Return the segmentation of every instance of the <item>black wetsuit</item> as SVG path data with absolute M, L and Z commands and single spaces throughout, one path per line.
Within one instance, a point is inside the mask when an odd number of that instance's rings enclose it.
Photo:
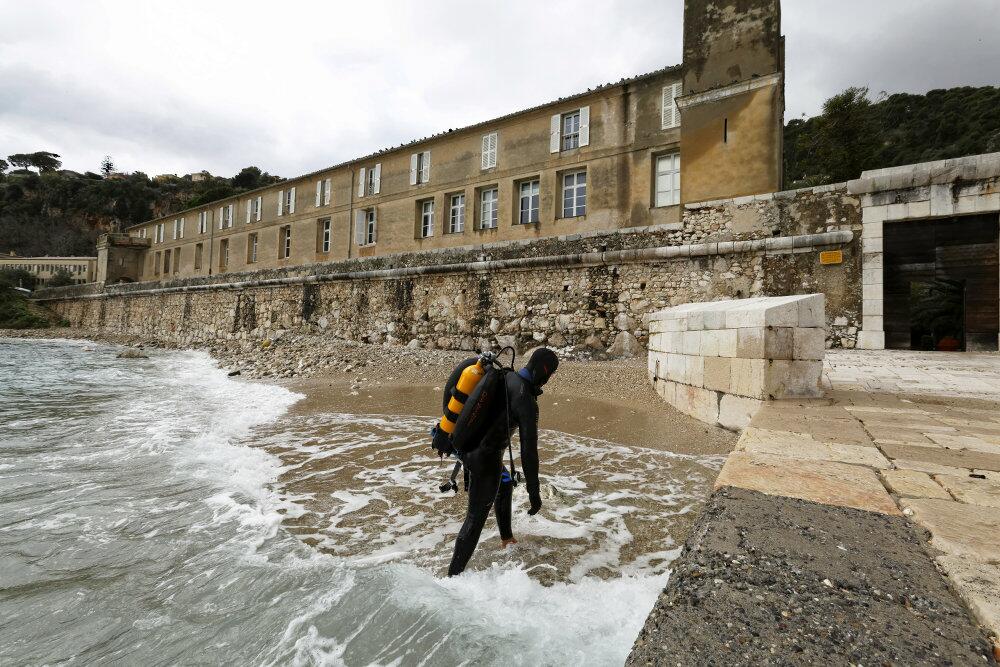
M 509 410 L 500 410 L 495 421 L 477 447 L 465 455 L 462 460 L 469 475 L 468 502 L 467 515 L 457 537 L 453 556 L 448 572 L 449 576 L 460 574 L 464 570 L 476 547 L 491 507 L 495 509 L 502 539 L 511 539 L 511 509 L 512 483 L 501 483 L 501 477 L 505 469 L 503 464 L 508 441 L 515 427 L 519 429 L 521 465 L 532 508 L 540 507 L 538 472 L 537 433 L 538 410 L 536 397 L 539 391 L 534 385 L 515 372 L 508 372 L 505 378 Z

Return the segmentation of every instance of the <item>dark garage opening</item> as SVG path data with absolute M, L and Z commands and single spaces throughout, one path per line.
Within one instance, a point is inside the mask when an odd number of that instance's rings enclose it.
M 1000 263 L 998 259 L 998 215 L 991 214 L 936 220 L 908 221 L 885 224 L 883 233 L 884 267 L 884 296 L 883 311 L 886 349 L 997 351 L 1000 326 Z

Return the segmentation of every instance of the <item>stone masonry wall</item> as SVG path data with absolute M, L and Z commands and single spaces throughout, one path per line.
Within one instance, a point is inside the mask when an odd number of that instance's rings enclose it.
M 510 343 L 521 349 L 544 343 L 558 348 L 570 345 L 606 349 L 618 341 L 619 352 L 647 342 L 649 314 L 664 308 L 689 302 L 825 291 L 821 287 L 858 283 L 858 302 L 834 298 L 829 310 L 853 323 L 860 310 L 860 280 L 852 272 L 855 241 L 837 246 L 844 251 L 844 264 L 820 268 L 817 253 L 827 248 L 796 244 L 807 234 L 853 229 L 857 206 L 836 189 L 821 192 L 812 190 L 689 206 L 681 228 L 654 228 L 464 248 L 169 282 L 109 285 L 99 294 L 89 290 L 44 290 L 37 295 L 75 326 L 187 344 L 222 339 L 266 338 L 283 329 L 311 326 L 337 337 L 368 342 L 466 350 Z M 533 268 L 342 279 L 332 274 L 532 257 L 548 257 L 693 244 L 702 243 L 700 256 L 587 265 L 562 265 L 558 262 Z M 733 252 L 732 242 L 768 239 L 768 250 Z M 849 334 L 839 334 L 828 345 L 854 344 Z M 257 286 L 255 280 L 287 280 L 290 284 Z M 320 282 L 299 281 L 309 276 L 324 278 Z

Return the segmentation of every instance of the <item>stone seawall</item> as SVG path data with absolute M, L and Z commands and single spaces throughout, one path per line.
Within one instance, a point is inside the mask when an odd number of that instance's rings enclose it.
M 682 225 L 625 230 L 611 233 L 562 236 L 528 243 L 516 242 L 192 279 L 112 285 L 96 289 L 42 290 L 36 296 L 76 327 L 185 344 L 224 339 L 265 338 L 280 330 L 311 326 L 348 340 L 449 349 L 471 349 L 510 344 L 522 349 L 540 344 L 634 351 L 648 339 L 648 317 L 654 311 L 688 302 L 820 292 L 827 293 L 831 347 L 853 346 L 860 309 L 859 247 L 854 231 L 861 228 L 857 205 L 842 188 L 799 191 L 687 206 Z M 841 249 L 843 263 L 821 267 L 819 251 Z

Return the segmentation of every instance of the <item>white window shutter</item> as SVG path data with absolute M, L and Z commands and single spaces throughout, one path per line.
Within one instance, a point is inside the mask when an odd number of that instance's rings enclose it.
M 580 109 L 579 143 L 580 147 L 589 145 L 590 135 L 590 112 L 589 105 Z
M 224 207 L 220 207 L 219 210 L 219 216 L 218 223 L 219 229 L 223 229 L 224 227 Z
M 315 203 L 315 207 L 320 207 L 322 204 L 322 197 L 323 181 L 319 179 L 316 183 Z
M 292 187 L 289 191 L 289 213 L 291 214 L 295 212 L 296 187 Z
M 331 186 L 332 182 L 330 178 L 325 179 L 324 196 L 323 204 L 328 206 L 331 202 Z
M 485 135 L 482 137 L 481 158 L 481 169 L 484 170 L 490 168 L 489 154 L 490 136 L 492 135 Z
M 430 174 L 430 163 L 431 155 L 430 151 L 424 151 L 423 154 L 423 162 L 421 172 L 421 182 L 425 183 L 429 182 Z
M 249 198 L 246 202 L 246 211 L 245 224 L 250 224 L 252 220 L 252 208 L 253 200 Z
M 498 159 L 498 132 L 490 133 L 490 145 L 491 163 L 491 167 L 496 167 Z
M 374 168 L 373 194 L 380 194 L 381 163 L 377 163 Z
M 182 240 L 184 236 L 185 218 L 181 217 L 183 218 L 180 218 L 180 238 L 182 238 Z
M 411 154 L 410 167 L 410 177 L 409 182 L 411 186 L 417 184 L 417 171 L 418 155 L 415 153 Z
M 228 204 L 228 211 L 227 226 L 232 228 L 234 221 L 234 216 L 235 204 Z
M 284 211 L 284 190 L 278 190 L 278 216 L 282 216 Z
M 550 153 L 556 153 L 560 152 L 561 126 L 561 114 L 555 114 L 551 116 L 550 123 Z
M 377 210 L 373 210 L 372 213 L 373 220 L 372 229 L 372 238 L 371 242 L 374 243 L 377 241 Z
M 365 224 L 366 214 L 364 210 L 357 210 L 355 218 L 355 240 L 357 245 L 361 246 L 365 245 L 365 232 L 364 228 Z
M 262 196 L 258 196 L 256 203 L 256 220 L 259 221 L 261 220 L 262 210 Z
M 366 193 L 366 169 L 362 167 L 358 173 L 358 186 L 357 193 L 358 197 L 364 197 Z
M 680 112 L 676 105 L 676 98 L 680 96 L 681 92 L 681 83 L 674 83 L 668 85 L 663 88 L 661 125 L 662 129 L 667 129 L 677 127 L 680 122 Z

